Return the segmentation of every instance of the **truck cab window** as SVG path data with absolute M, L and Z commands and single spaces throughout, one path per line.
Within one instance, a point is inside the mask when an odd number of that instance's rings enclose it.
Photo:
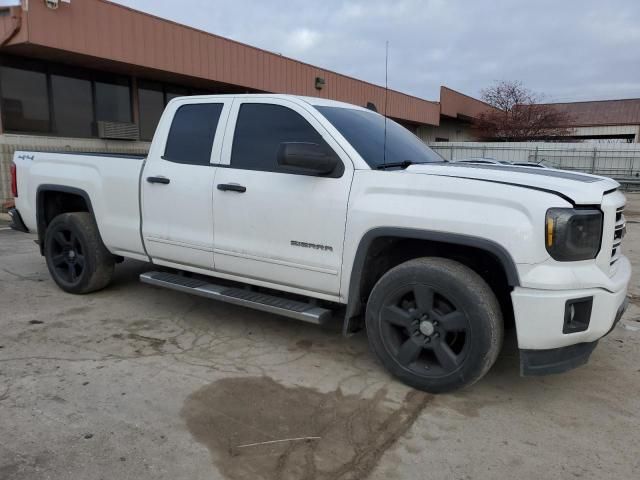
M 281 143 L 286 142 L 300 142 L 315 143 L 330 148 L 313 126 L 306 121 L 302 116 L 289 108 L 278 105 L 255 103 L 246 103 L 241 106 L 236 125 L 231 157 L 231 167 L 241 169 L 275 172 L 280 171 L 277 160 L 278 151 Z
M 163 159 L 177 163 L 210 166 L 211 151 L 216 130 L 223 106 L 221 103 L 186 104 L 182 106 L 175 113 L 168 136 Z

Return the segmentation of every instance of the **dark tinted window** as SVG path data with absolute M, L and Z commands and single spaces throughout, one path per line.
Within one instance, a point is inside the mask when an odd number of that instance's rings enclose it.
M 445 161 L 413 134 L 392 120 L 387 119 L 386 132 L 386 160 L 385 156 L 385 122 L 384 117 L 371 111 L 337 107 L 318 106 L 317 108 L 346 139 L 373 169 L 384 163 L 392 163 L 410 161 L 417 163 L 440 162 Z
M 96 120 L 101 121 L 122 122 L 127 123 L 131 123 L 131 107 L 130 88 L 127 81 L 108 83 L 97 81 L 95 82 L 96 108 Z
M 0 82 L 2 93 L 2 103 L 1 107 L 4 129 L 11 131 L 17 131 L 45 133 L 50 131 L 49 103 L 47 91 L 47 79 L 45 74 L 40 72 L 3 66 L 0 70 Z
M 292 110 L 282 106 L 266 104 L 243 104 L 240 109 L 233 141 L 231 160 L 231 167 L 251 170 L 278 171 L 277 155 L 281 142 L 307 142 L 326 145 L 320 134 L 301 116 Z
M 152 140 L 155 130 L 165 106 L 164 93 L 161 85 L 144 84 L 138 90 L 138 96 L 140 120 L 140 138 L 143 140 Z
M 211 103 L 207 104 L 199 104 L 185 105 L 179 108 L 174 116 L 167 141 L 164 158 L 173 162 L 198 165 L 209 165 L 214 137 L 223 105 Z
M 91 137 L 93 133 L 93 107 L 91 83 L 89 80 L 56 75 L 51 75 L 51 84 L 54 118 L 54 129 L 56 134 L 64 136 L 77 137 Z

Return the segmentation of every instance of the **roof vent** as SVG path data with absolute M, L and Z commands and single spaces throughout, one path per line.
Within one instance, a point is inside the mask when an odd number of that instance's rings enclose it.
M 137 125 L 133 123 L 99 121 L 97 122 L 98 132 L 98 137 L 105 139 L 134 140 L 138 140 L 139 136 L 139 130 Z

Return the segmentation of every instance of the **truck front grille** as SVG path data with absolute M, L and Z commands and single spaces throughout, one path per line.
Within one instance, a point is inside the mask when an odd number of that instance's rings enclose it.
M 623 206 L 616 209 L 616 213 L 615 226 L 613 236 L 613 242 L 611 256 L 610 265 L 612 265 L 620 258 L 621 252 L 621 246 L 622 240 L 626 233 L 626 225 L 625 218 L 623 212 L 625 207 Z

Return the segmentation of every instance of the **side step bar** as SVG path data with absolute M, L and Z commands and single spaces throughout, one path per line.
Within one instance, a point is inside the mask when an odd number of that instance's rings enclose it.
M 319 325 L 323 324 L 331 318 L 332 314 L 331 310 L 323 308 L 306 303 L 244 289 L 218 285 L 201 280 L 165 272 L 152 271 L 140 275 L 141 282 L 153 285 L 222 301 L 300 320 Z

